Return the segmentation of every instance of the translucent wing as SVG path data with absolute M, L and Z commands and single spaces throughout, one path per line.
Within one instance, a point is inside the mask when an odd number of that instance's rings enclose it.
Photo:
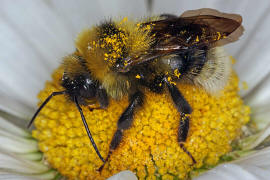
M 146 55 L 139 55 L 135 57 L 129 57 L 124 61 L 126 62 L 125 66 L 119 66 L 117 71 L 122 72 L 126 72 L 130 70 L 133 66 L 152 60 L 156 58 L 173 54 L 177 54 L 192 50 L 206 47 L 210 48 L 212 47 L 224 45 L 236 41 L 241 36 L 244 30 L 241 25 L 242 19 L 240 15 L 223 13 L 213 9 L 198 9 L 184 12 L 180 17 L 168 16 L 164 19 L 144 23 L 142 26 L 151 25 L 151 33 L 155 38 L 153 43 L 151 47 Z

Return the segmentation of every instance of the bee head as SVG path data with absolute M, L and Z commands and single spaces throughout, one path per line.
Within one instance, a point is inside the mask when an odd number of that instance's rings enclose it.
M 86 69 L 84 60 L 82 59 L 78 56 L 74 55 L 66 56 L 63 62 L 64 68 L 64 72 L 62 78 L 62 85 L 66 90 L 66 92 L 70 97 L 73 101 L 73 97 L 76 96 L 78 100 L 79 104 L 84 104 L 82 105 L 88 104 L 86 100 L 90 99 L 94 99 L 96 95 L 96 91 L 99 86 L 99 82 L 93 78 L 88 70 Z
M 86 104 L 88 99 L 94 99 L 96 96 L 96 91 L 98 87 L 98 82 L 92 79 L 90 75 L 88 74 L 81 74 L 76 76 L 71 79 L 65 72 L 62 78 L 62 85 L 66 90 L 67 94 L 72 98 L 75 96 L 77 97 L 79 104 L 87 105 Z

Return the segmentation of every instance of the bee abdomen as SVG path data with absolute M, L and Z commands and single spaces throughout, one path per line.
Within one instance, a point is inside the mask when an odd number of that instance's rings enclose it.
M 202 86 L 206 91 L 210 93 L 214 93 L 214 94 L 223 89 L 227 82 L 229 78 L 232 67 L 231 68 L 232 64 L 231 61 L 229 57 L 226 53 L 223 47 L 214 47 L 216 48 L 209 49 L 207 53 L 206 61 L 203 66 L 199 73 L 194 77 L 193 81 L 195 85 Z

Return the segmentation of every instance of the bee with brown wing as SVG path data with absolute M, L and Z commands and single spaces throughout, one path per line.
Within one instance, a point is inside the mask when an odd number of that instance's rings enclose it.
M 192 109 L 176 86 L 176 83 L 190 83 L 203 88 L 210 93 L 214 93 L 223 88 L 229 78 L 231 67 L 231 62 L 221 46 L 236 41 L 241 35 L 244 29 L 241 25 L 242 19 L 240 15 L 222 13 L 216 10 L 210 9 L 199 9 L 185 12 L 179 17 L 173 15 L 165 14 L 157 18 L 139 22 L 130 21 L 125 18 L 120 21 L 106 21 L 97 26 L 86 30 L 79 34 L 76 44 L 76 51 L 63 59 L 64 73 L 62 79 L 62 85 L 65 90 L 60 92 L 53 92 L 41 105 L 34 115 L 28 126 L 29 128 L 37 115 L 53 96 L 65 94 L 76 106 L 81 116 L 84 125 L 91 142 L 97 154 L 104 164 L 99 168 L 100 172 L 114 150 L 119 146 L 125 130 L 131 127 L 135 111 L 143 105 L 144 96 L 143 91 L 151 91 L 157 93 L 169 93 L 175 106 L 180 114 L 179 126 L 177 139 L 181 148 L 188 154 L 194 163 L 196 162 L 192 155 L 184 146 L 189 130 L 189 116 L 192 112 Z M 106 108 L 109 104 L 109 99 L 112 98 L 118 100 L 125 96 L 129 96 L 129 105 L 119 118 L 117 125 L 117 129 L 111 141 L 108 154 L 106 160 L 102 157 L 93 139 L 81 108 L 81 105 L 85 106 L 97 104 L 102 108 Z

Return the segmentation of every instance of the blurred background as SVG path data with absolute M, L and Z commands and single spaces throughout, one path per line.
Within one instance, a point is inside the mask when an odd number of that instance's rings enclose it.
M 238 60 L 235 67 L 240 76 L 241 80 L 249 82 L 254 82 L 248 90 L 242 93 L 243 96 L 248 95 L 257 84 L 260 83 L 260 79 L 267 77 L 270 70 L 269 61 L 263 59 L 268 59 L 270 55 L 269 47 L 270 43 L 270 35 L 269 31 L 270 23 L 270 0 L 197 0 L 142 0 L 131 1 L 123 0 L 78 0 L 74 1 L 70 0 L 15 0 L 11 2 L 10 0 L 1 0 L 0 13 L 0 96 L 1 101 L 5 101 L 5 107 L 0 107 L 8 111 L 13 108 L 15 102 L 21 105 L 15 112 L 26 117 L 31 116 L 34 111 L 37 101 L 36 95 L 44 86 L 44 82 L 50 79 L 51 72 L 61 63 L 61 58 L 66 55 L 74 52 L 74 41 L 78 33 L 82 30 L 111 17 L 123 17 L 127 16 L 137 18 L 164 13 L 170 13 L 179 15 L 186 10 L 202 8 L 213 8 L 226 13 L 236 13 L 242 15 L 245 32 L 241 39 L 235 43 L 226 46 L 227 51 Z

